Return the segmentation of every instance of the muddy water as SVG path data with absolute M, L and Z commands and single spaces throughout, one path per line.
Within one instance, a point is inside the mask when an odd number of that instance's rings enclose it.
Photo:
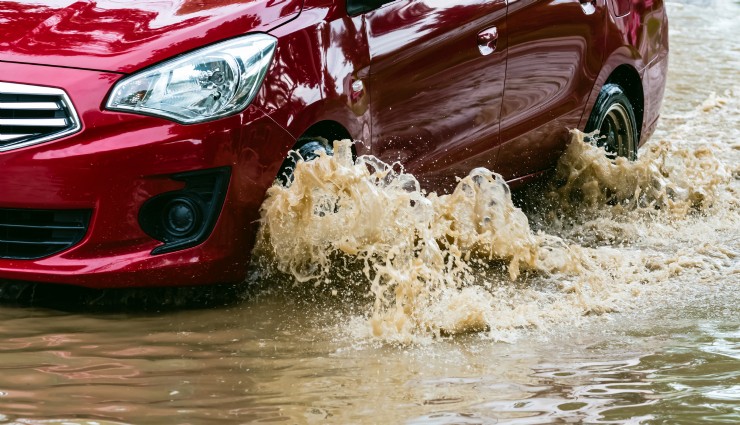
M 669 3 L 672 51 L 667 95 L 659 130 L 635 163 L 607 163 L 596 150 L 576 140 L 561 165 L 555 184 L 525 195 L 524 214 L 512 206 L 508 193 L 494 175 L 481 169 L 467 177 L 451 196 L 437 196 L 416 192 L 413 177 L 391 172 L 381 164 L 355 166 L 340 154 L 306 166 L 290 191 L 275 190 L 266 204 L 260 275 L 249 299 L 230 307 L 149 314 L 75 313 L 39 308 L 0 306 L 0 423 L 299 423 L 525 424 L 556 423 L 740 423 L 740 89 L 735 88 L 740 72 L 740 4 L 731 1 Z M 361 210 L 367 221 L 351 220 Z

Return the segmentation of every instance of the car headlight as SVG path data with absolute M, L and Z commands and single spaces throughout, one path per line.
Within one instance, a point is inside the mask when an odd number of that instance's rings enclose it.
M 243 110 L 254 98 L 271 63 L 277 40 L 268 34 L 252 34 L 212 45 L 172 59 L 125 78 L 116 83 L 106 103 L 107 109 L 164 117 L 182 123 L 191 124 L 220 118 Z

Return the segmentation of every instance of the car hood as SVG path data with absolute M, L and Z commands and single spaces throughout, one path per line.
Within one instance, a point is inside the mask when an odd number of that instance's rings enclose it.
M 112 0 L 88 1 L 50 0 L 24 0 L 8 2 L 0 0 L 0 61 L 8 61 L 129 73 L 168 58 L 201 46 L 250 32 L 265 32 L 294 18 L 301 12 L 302 0 L 140 0 L 132 1 Z

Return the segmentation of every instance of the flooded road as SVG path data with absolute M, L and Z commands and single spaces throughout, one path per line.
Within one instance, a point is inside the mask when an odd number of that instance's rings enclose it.
M 574 143 L 559 170 L 557 185 L 526 193 L 525 215 L 514 210 L 507 193 L 493 175 L 481 171 L 468 177 L 451 197 L 431 197 L 410 189 L 414 178 L 402 175 L 387 179 L 357 174 L 368 167 L 342 164 L 341 155 L 312 165 L 306 176 L 335 172 L 333 179 L 362 197 L 341 197 L 321 190 L 301 222 L 280 216 L 293 195 L 303 195 L 300 175 L 291 191 L 275 191 L 265 208 L 271 234 L 264 236 L 260 287 L 246 301 L 224 308 L 180 310 L 154 314 L 82 313 L 0 305 L 0 424 L 190 424 L 213 423 L 363 424 L 726 423 L 740 423 L 740 40 L 740 3 L 728 0 L 668 2 L 672 47 L 667 90 L 658 131 L 634 163 L 609 164 L 585 144 Z M 336 226 L 356 213 L 359 204 L 366 211 L 381 205 L 366 226 Z M 315 278 L 294 286 L 295 278 Z

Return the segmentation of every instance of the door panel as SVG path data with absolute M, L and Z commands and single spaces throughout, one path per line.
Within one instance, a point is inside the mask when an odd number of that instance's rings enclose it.
M 498 141 L 499 120 L 505 71 L 505 26 L 506 0 L 397 0 L 367 14 L 369 47 L 371 59 L 369 83 L 374 154 L 388 162 L 401 161 L 407 170 L 417 175 L 425 188 L 444 189 L 454 186 L 456 176 L 464 176 L 474 166 L 490 166 L 494 164 Z M 483 34 L 490 43 L 492 34 L 498 36 L 493 52 L 484 56 L 479 48 L 478 34 L 495 26 L 495 30 Z
M 508 43 L 506 85 L 501 116 L 501 147 L 495 169 L 509 179 L 537 172 L 552 167 L 562 153 L 570 137 L 568 130 L 578 126 L 586 101 L 602 65 L 605 38 L 606 10 L 603 0 L 582 3 L 578 0 L 510 0 L 508 10 Z

